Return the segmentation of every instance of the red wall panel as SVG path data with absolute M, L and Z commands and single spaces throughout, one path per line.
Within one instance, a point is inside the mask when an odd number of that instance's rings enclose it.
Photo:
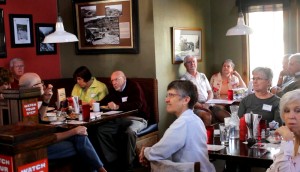
M 60 64 L 59 46 L 57 46 L 57 54 L 53 55 L 36 55 L 35 23 L 51 23 L 55 24 L 57 17 L 57 1 L 55 0 L 7 0 L 6 4 L 0 5 L 0 6 L 4 11 L 4 19 L 6 42 L 7 54 L 7 58 L 0 58 L 0 66 L 8 67 L 10 58 L 19 57 L 25 60 L 25 72 L 34 72 L 39 74 L 42 79 L 48 79 L 59 78 L 61 77 Z M 9 21 L 9 14 L 32 14 L 33 24 L 33 35 L 34 45 L 33 47 L 15 48 L 11 48 L 11 43 Z

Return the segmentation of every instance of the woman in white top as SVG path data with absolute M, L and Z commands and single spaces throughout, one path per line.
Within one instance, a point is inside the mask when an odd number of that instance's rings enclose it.
M 167 95 L 165 100 L 166 104 L 166 109 L 169 114 L 174 114 L 177 118 L 166 131 L 164 135 L 160 140 L 160 141 L 151 147 L 142 148 L 139 157 L 140 162 L 145 165 L 149 161 L 169 160 L 180 163 L 187 162 L 200 162 L 200 171 L 205 172 L 214 172 L 215 170 L 214 166 L 210 162 L 208 157 L 206 129 L 201 119 L 193 112 L 193 108 L 198 99 L 197 89 L 194 84 L 190 81 L 184 80 L 178 80 L 171 82 L 168 86 L 167 91 Z M 166 169 L 162 169 L 159 171 L 167 171 Z
M 280 152 L 274 156 L 274 162 L 266 172 L 295 172 L 300 171 L 300 151 L 299 147 L 300 141 L 300 89 L 298 89 L 285 93 L 280 101 L 280 112 L 282 120 L 285 122 L 285 126 L 282 126 L 276 130 L 276 133 L 280 134 L 282 137 L 280 148 Z

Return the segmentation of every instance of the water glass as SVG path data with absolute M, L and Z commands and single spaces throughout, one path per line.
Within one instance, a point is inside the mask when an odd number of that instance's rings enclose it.
M 220 141 L 222 145 L 228 145 L 229 139 L 229 126 L 224 124 L 225 123 L 221 123 L 219 124 L 220 134 Z

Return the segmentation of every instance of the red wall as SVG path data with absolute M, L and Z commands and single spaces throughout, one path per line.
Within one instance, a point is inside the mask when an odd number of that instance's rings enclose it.
M 10 58 L 19 57 L 25 60 L 25 72 L 34 72 L 39 74 L 42 79 L 47 79 L 60 78 L 61 76 L 60 65 L 59 46 L 57 46 L 57 54 L 53 55 L 36 55 L 35 23 L 51 23 L 55 24 L 57 16 L 56 0 L 6 0 L 6 4 L 0 6 L 4 11 L 4 20 L 6 41 L 7 57 L 5 58 L 0 58 L 0 66 L 4 67 L 8 67 Z M 33 26 L 33 35 L 34 45 L 33 47 L 17 48 L 11 48 L 11 43 L 9 21 L 9 14 L 32 14 Z

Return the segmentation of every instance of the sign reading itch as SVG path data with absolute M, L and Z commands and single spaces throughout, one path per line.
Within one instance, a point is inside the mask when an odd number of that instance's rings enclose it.
M 13 164 L 12 157 L 3 155 L 0 154 L 0 172 L 13 172 Z
M 18 167 L 18 172 L 48 172 L 48 161 L 46 157 L 45 159 L 39 160 L 32 163 L 28 164 Z
M 23 115 L 24 117 L 38 115 L 38 106 L 37 99 L 33 98 L 35 99 L 30 99 L 22 100 L 22 105 Z

